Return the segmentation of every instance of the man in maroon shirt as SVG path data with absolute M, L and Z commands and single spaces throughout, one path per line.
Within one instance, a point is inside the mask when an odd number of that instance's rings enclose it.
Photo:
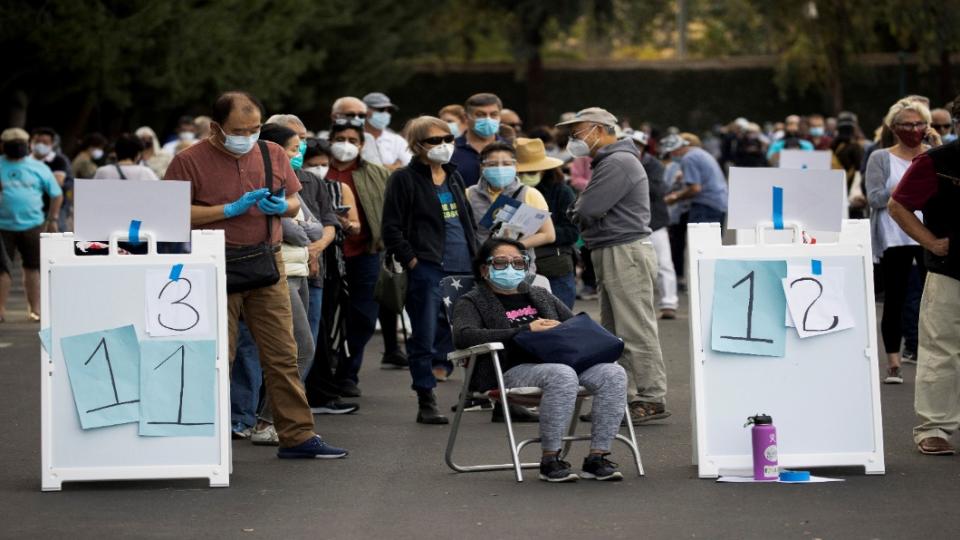
M 915 158 L 891 196 L 888 205 L 890 215 L 908 235 L 925 248 L 925 262 L 928 272 L 920 306 L 918 359 L 915 396 L 915 411 L 921 422 L 914 430 L 914 438 L 920 452 L 929 455 L 953 455 L 955 451 L 948 438 L 960 427 L 960 247 L 956 247 L 960 229 L 960 141 L 955 141 L 929 151 Z M 912 212 L 923 211 L 923 223 Z M 952 115 L 960 113 L 959 97 Z
M 276 246 L 275 258 L 282 277 L 273 285 L 228 295 L 230 362 L 235 358 L 239 319 L 242 314 L 258 346 L 265 384 L 273 405 L 273 411 L 280 444 L 278 456 L 282 458 L 337 458 L 346 456 L 347 451 L 326 444 L 314 431 L 313 419 L 298 372 L 296 342 L 293 335 L 291 306 L 279 246 L 282 237 L 279 217 L 295 217 L 300 207 L 296 194 L 302 189 L 283 148 L 273 143 L 258 141 L 263 108 L 253 96 L 244 92 L 229 92 L 220 96 L 214 104 L 210 137 L 177 154 L 166 171 L 165 180 L 191 181 L 192 191 L 191 224 L 195 227 L 223 229 L 228 247 L 244 247 L 267 243 Z M 273 191 L 266 186 L 265 163 L 263 151 L 267 150 L 273 178 Z

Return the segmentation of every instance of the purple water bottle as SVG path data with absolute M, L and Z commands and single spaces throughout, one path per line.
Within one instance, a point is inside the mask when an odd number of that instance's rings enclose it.
M 772 418 L 764 413 L 749 417 L 746 426 L 752 424 L 752 442 L 754 479 L 760 481 L 777 480 L 779 476 L 777 440 L 776 429 L 772 423 Z

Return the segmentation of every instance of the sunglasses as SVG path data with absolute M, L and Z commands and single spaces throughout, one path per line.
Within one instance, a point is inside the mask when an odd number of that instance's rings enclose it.
M 419 141 L 424 144 L 434 145 L 438 145 L 442 143 L 453 143 L 456 138 L 452 135 L 437 136 L 425 138 Z
M 489 257 L 486 262 L 495 269 L 498 270 L 503 270 L 510 266 L 517 270 L 525 270 L 528 268 L 530 259 L 528 255 L 522 255 L 524 256 L 510 258 L 505 256 Z

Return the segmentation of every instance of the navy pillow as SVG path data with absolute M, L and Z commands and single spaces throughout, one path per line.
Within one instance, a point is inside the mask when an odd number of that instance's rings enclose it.
M 544 363 L 559 363 L 572 367 L 578 374 L 599 363 L 611 363 L 619 359 L 624 349 L 623 341 L 592 320 L 587 313 L 580 313 L 554 328 L 539 332 L 526 331 L 518 333 L 513 339 L 516 344 Z

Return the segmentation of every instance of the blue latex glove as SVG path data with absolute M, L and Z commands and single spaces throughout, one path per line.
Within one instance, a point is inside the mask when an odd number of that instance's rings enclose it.
M 278 195 L 269 196 L 261 200 L 257 203 L 257 207 L 265 214 L 270 215 L 283 215 L 287 210 L 289 205 L 284 196 L 284 192 L 281 191 Z
M 224 215 L 228 218 L 232 218 L 244 214 L 255 204 L 259 201 L 269 196 L 270 192 L 267 188 L 262 188 L 250 191 L 245 193 L 237 200 L 224 206 Z

